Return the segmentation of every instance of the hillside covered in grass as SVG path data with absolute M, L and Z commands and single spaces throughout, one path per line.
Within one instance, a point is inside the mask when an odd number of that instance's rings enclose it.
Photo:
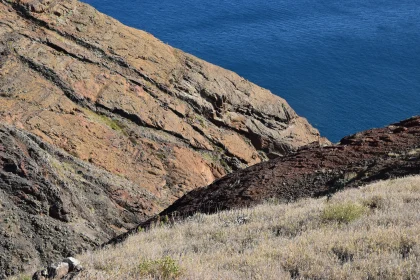
M 261 205 L 251 208 L 221 212 L 211 215 L 197 214 L 184 221 L 173 224 L 162 222 L 148 230 L 129 237 L 124 243 L 78 256 L 86 268 L 77 279 L 420 279 L 420 176 L 378 182 L 365 187 L 347 190 L 335 194 L 332 198 L 304 199 L 288 204 L 282 204 L 277 201 L 268 201 Z

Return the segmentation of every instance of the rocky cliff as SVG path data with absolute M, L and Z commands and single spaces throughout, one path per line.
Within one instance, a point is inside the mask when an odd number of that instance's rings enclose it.
M 121 176 L 113 174 L 68 154 L 56 148 L 30 133 L 8 126 L 0 125 L 0 278 L 27 269 L 36 269 L 47 261 L 52 261 L 61 255 L 71 255 L 100 244 L 116 233 L 135 226 L 135 220 L 139 223 L 154 212 L 159 202 L 153 194 Z
M 232 73 L 168 46 L 147 33 L 127 27 L 87 5 L 74 0 L 0 0 L 0 90 L 1 154 L 0 167 L 1 205 L 0 209 L 1 253 L 0 271 L 7 275 L 26 267 L 36 254 L 36 262 L 45 262 L 102 242 L 113 236 L 124 232 L 143 219 L 157 213 L 188 191 L 207 185 L 229 173 L 290 152 L 310 143 L 328 143 L 306 120 L 298 116 L 284 100 Z M 64 247 L 62 239 L 72 240 Z

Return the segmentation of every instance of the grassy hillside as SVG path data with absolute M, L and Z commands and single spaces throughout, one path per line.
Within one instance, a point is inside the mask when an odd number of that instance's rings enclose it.
M 78 257 L 86 269 L 78 279 L 420 279 L 420 176 L 379 182 L 363 188 L 347 190 L 337 194 L 330 199 L 307 199 L 288 204 L 279 204 L 275 201 L 268 201 L 264 204 L 254 208 L 222 212 L 212 215 L 198 214 L 181 223 L 173 225 L 161 223 L 150 230 L 131 237 L 123 244 L 95 252 L 90 252 Z
M 89 279 L 302 279 L 420 279 L 420 176 L 375 183 L 367 187 L 343 191 L 330 199 L 307 199 L 286 205 L 270 201 L 256 208 L 223 212 L 213 215 L 196 215 L 184 222 L 173 225 L 159 225 L 147 232 L 143 232 L 131 237 L 124 244 L 79 256 L 87 270 L 79 277 Z

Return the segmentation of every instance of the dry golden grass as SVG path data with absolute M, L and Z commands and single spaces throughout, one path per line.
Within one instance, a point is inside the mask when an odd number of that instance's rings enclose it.
M 180 223 L 173 225 L 162 225 L 130 237 L 126 242 L 118 246 L 87 253 L 78 257 L 86 269 L 78 279 L 342 279 L 420 279 L 420 176 L 380 182 L 358 189 L 347 190 L 337 194 L 328 202 L 325 198 L 317 199 L 307 199 L 286 205 L 269 202 L 254 208 L 222 212 L 214 215 L 206 215 L 198 214 Z

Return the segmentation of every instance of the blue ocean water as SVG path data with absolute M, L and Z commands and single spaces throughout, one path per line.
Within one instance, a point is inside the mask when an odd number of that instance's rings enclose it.
M 346 135 L 370 128 L 382 126 L 420 113 L 420 0 L 266 0 L 262 1 L 246 0 L 218 0 L 208 1 L 186 0 L 163 0 L 159 1 L 143 0 L 83 0 L 99 10 L 130 26 L 148 31 L 166 43 L 233 71 L 259 85 L 286 99 L 299 115 L 306 117 L 312 125 L 318 128 L 322 135 L 335 142 Z

